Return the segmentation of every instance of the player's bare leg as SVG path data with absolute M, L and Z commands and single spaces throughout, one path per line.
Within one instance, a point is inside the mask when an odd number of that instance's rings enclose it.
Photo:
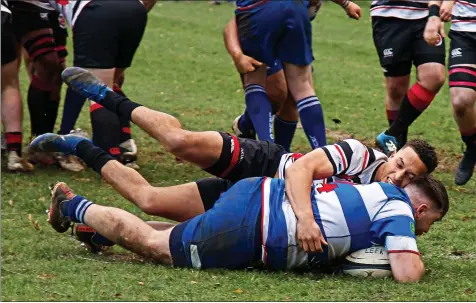
M 312 76 L 312 69 L 311 65 L 303 66 L 299 66 L 285 62 L 284 63 L 284 69 L 289 90 L 297 105 L 303 128 L 313 149 L 326 145 L 326 135 L 325 124 L 320 100 L 316 97 L 313 85 Z
M 49 211 L 49 222 L 56 231 L 61 232 L 67 231 L 71 222 L 84 223 L 111 241 L 123 247 L 144 257 L 166 264 L 172 264 L 172 260 L 169 248 L 169 240 L 170 234 L 173 228 L 169 228 L 165 230 L 156 230 L 137 217 L 123 210 L 116 208 L 97 205 L 80 196 L 76 196 L 65 183 L 60 182 L 56 184 L 52 190 L 52 200 Z
M 96 101 L 109 110 L 120 115 L 128 118 L 137 125 L 162 144 L 167 151 L 184 160 L 193 163 L 202 168 L 208 168 L 214 164 L 219 158 L 223 147 L 223 140 L 219 132 L 193 132 L 182 129 L 180 122 L 174 117 L 168 114 L 149 109 L 132 101 L 126 97 L 120 95 L 111 91 L 109 87 L 86 71 L 79 68 L 74 67 L 66 69 L 63 74 L 63 78 L 67 84 L 84 96 Z
M 386 114 L 389 125 L 391 125 L 398 115 L 402 101 L 409 88 L 410 79 L 410 75 L 403 75 L 405 76 L 389 77 L 385 77 L 386 98 L 385 101 Z M 406 144 L 407 138 L 407 131 L 402 133 L 401 138 L 397 138 L 398 142 L 403 145 Z

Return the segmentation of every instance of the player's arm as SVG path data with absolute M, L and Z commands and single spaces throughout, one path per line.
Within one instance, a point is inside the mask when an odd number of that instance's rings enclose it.
M 238 30 L 235 17 L 233 17 L 228 23 L 224 29 L 223 34 L 225 46 L 228 52 L 232 58 L 239 73 L 243 74 L 254 71 L 258 67 L 263 64 L 251 57 L 244 55 L 239 41 Z
M 389 253 L 389 259 L 394 279 L 399 282 L 406 283 L 416 282 L 420 280 L 424 274 L 424 265 L 421 259 L 420 255 L 414 253 L 406 252 L 401 252 L 397 253 Z
M 348 16 L 354 19 L 359 20 L 361 16 L 361 10 L 360 6 L 353 2 L 349 0 L 331 0 L 335 3 L 340 5 L 346 12 Z
M 440 10 L 440 19 L 445 22 L 447 22 L 451 20 L 452 12 L 455 1 L 456 0 L 444 0 L 446 1 L 441 1 Z
M 142 4 L 143 4 L 147 11 L 148 12 L 154 7 L 157 1 L 158 0 L 141 0 Z
M 433 0 L 428 3 L 429 12 L 429 16 L 424 30 L 424 36 L 423 34 L 425 40 L 429 45 L 436 46 L 440 43 L 442 38 L 446 37 L 443 24 L 440 18 L 440 12 L 441 0 L 434 1 Z

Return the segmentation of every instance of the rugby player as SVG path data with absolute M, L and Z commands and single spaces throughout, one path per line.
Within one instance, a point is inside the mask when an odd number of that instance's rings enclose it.
M 61 0 L 54 4 L 55 8 L 63 14 L 72 28 L 74 49 L 74 65 L 87 68 L 120 94 L 124 94 L 121 88 L 117 84 L 121 84 L 125 69 L 130 66 L 137 48 L 142 38 L 147 21 L 147 10 L 140 1 L 125 1 L 118 6 L 115 2 L 104 0 L 97 0 L 75 1 Z M 137 148 L 131 136 L 130 122 L 106 110 L 98 104 L 91 102 L 90 108 L 93 131 L 93 139 L 97 144 L 128 165 L 138 168 L 136 162 Z
M 457 1 L 453 8 L 454 1 L 430 1 L 430 13 L 425 30 L 425 40 L 431 45 L 436 45 L 439 35 L 444 35 L 444 29 L 442 21 L 448 21 L 451 19 L 452 24 L 450 29 L 449 36 L 451 40 L 449 52 L 449 61 L 448 65 L 449 73 L 449 82 L 451 99 L 453 110 L 453 114 L 460 132 L 462 140 L 466 144 L 466 149 L 462 158 L 457 168 L 455 176 L 455 184 L 460 185 L 466 184 L 472 176 L 476 162 L 476 112 L 475 108 L 476 96 L 476 20 L 476 1 L 472 0 L 465 1 Z
M 409 127 L 431 103 L 445 81 L 445 42 L 442 36 L 436 47 L 428 46 L 423 37 L 424 30 L 428 16 L 428 1 L 420 0 L 408 1 L 376 0 L 371 3 L 371 12 L 374 42 L 385 77 L 386 95 L 386 112 L 390 127 L 376 137 L 376 142 L 385 153 L 389 154 L 406 144 Z M 417 75 L 417 81 L 409 88 L 410 76 L 412 64 L 416 67 Z
M 327 178 L 334 177 L 335 180 L 343 180 L 366 184 L 376 181 L 386 182 L 403 187 L 416 177 L 432 172 L 438 163 L 434 149 L 422 140 L 413 140 L 389 159 L 382 153 L 367 147 L 358 141 L 351 139 L 317 149 L 305 155 L 287 152 L 280 146 L 269 142 L 238 138 L 221 132 L 191 132 L 182 129 L 179 120 L 167 114 L 151 110 L 115 93 L 90 73 L 82 69 L 73 67 L 65 70 L 63 76 L 68 85 L 89 98 L 120 114 L 127 117 L 161 143 L 165 148 L 179 158 L 193 163 L 208 172 L 233 182 L 249 177 L 262 176 L 286 178 L 289 184 L 289 192 L 290 198 L 302 204 L 304 208 L 309 207 L 309 186 L 315 179 L 324 184 L 328 182 Z M 172 207 L 186 206 L 184 211 L 189 211 L 189 218 L 198 214 L 211 207 L 221 193 L 228 188 L 229 183 L 220 179 L 208 179 L 188 184 L 187 195 L 183 189 L 177 197 L 168 196 L 169 205 L 157 203 L 154 197 L 159 196 L 147 182 L 143 183 L 143 190 L 138 194 L 130 193 L 129 199 L 148 214 L 161 215 Z M 109 174 L 101 169 L 105 153 L 84 138 L 72 135 L 62 136 L 51 134 L 45 134 L 35 139 L 30 146 L 34 150 L 61 152 L 78 156 L 101 175 L 120 192 L 119 188 L 115 187 L 122 178 L 133 180 L 130 170 L 124 167 L 114 169 L 114 173 Z
M 282 62 L 276 60 L 271 66 L 267 66 L 267 75 L 265 89 L 272 106 L 272 112 L 274 114 L 274 142 L 282 146 L 289 152 L 291 143 L 294 135 L 299 117 L 295 101 L 289 92 L 284 74 Z M 243 74 L 253 71 L 263 64 L 255 59 L 244 54 L 240 44 L 237 25 L 236 18 L 232 18 L 224 29 L 224 38 L 226 49 L 232 58 L 239 73 L 243 84 Z M 237 136 L 245 138 L 255 138 L 255 131 L 249 114 L 246 109 L 243 114 L 237 117 L 233 122 L 233 130 Z M 356 19 L 360 19 L 360 7 L 356 4 L 350 1 L 344 2 L 338 1 L 334 1 L 342 6 L 349 17 Z M 308 16 L 311 21 L 315 18 L 323 2 L 319 0 L 308 1 Z M 311 77 L 311 85 L 313 86 L 312 81 Z
M 34 166 L 22 157 L 22 144 L 23 140 L 22 123 L 22 104 L 21 95 L 19 87 L 19 75 L 18 60 L 16 48 L 16 43 L 11 22 L 11 12 L 6 1 L 1 1 L 1 33 L 2 37 L 1 58 L 1 111 L 2 123 L 4 128 L 7 154 L 7 169 L 10 171 L 32 171 Z
M 312 221 L 322 233 L 308 245 L 300 239 L 305 227 L 298 215 L 300 208 L 290 200 L 284 180 L 262 177 L 241 180 L 220 196 L 213 208 L 198 216 L 177 225 L 157 221 L 151 226 L 132 214 L 121 209 L 98 205 L 79 195 L 75 195 L 65 183 L 59 182 L 53 187 L 48 221 L 57 232 L 65 233 L 73 222 L 86 224 L 111 241 L 135 253 L 163 264 L 200 269 L 218 268 L 241 269 L 251 266 L 262 265 L 269 270 L 291 270 L 305 266 L 316 267 L 358 250 L 377 245 L 386 245 L 394 278 L 400 282 L 414 282 L 420 280 L 424 273 L 424 266 L 417 247 L 415 236 L 427 233 L 433 223 L 442 219 L 449 208 L 448 197 L 443 184 L 429 177 L 416 179 L 403 190 L 392 185 L 383 183 L 375 183 L 367 185 L 355 185 L 343 183 L 329 183 L 324 186 L 309 185 L 312 192 L 308 197 L 312 202 Z M 172 188 L 159 188 L 157 193 L 167 204 L 167 192 L 180 191 L 180 185 Z M 109 160 L 100 169 L 109 170 L 121 164 L 105 153 Z M 124 177 L 123 186 L 132 187 L 139 195 L 143 189 Z

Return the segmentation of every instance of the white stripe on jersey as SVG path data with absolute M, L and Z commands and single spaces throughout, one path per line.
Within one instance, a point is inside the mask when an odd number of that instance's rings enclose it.
M 266 263 L 267 255 L 266 248 L 266 243 L 268 236 L 269 219 L 270 213 L 270 186 L 271 180 L 270 178 L 266 178 L 263 182 L 262 187 L 262 260 L 265 265 Z
M 92 1 L 93 0 L 81 0 L 78 4 L 77 1 L 70 1 L 72 0 L 66 1 L 62 1 L 60 2 L 64 4 L 58 4 L 59 0 L 50 0 L 50 3 L 55 6 L 56 10 L 58 10 L 64 17 L 67 21 L 70 26 L 73 27 L 76 21 L 82 10 L 86 5 Z
M 324 230 L 329 246 L 329 259 L 333 259 L 336 257 L 343 255 L 349 251 L 351 242 L 349 228 L 348 230 L 346 219 L 341 205 L 335 192 L 331 191 L 332 192 L 323 193 L 318 195 L 318 199 L 314 200 L 313 203 L 316 203 Z
M 7 12 L 5 13 L 11 14 L 11 11 L 9 10 L 7 2 L 4 0 L 2 0 L 1 3 L 1 11 L 3 12 Z
M 356 185 L 355 187 L 359 192 L 363 200 L 369 214 L 370 219 L 375 222 L 375 217 L 376 215 L 382 207 L 382 205 L 374 203 L 375 200 L 379 201 L 383 201 L 387 199 L 387 197 L 384 192 L 381 186 L 377 182 L 366 186 Z
M 289 200 L 285 199 L 282 204 L 282 207 L 286 222 L 288 243 L 287 262 L 287 268 L 289 269 L 299 267 L 304 265 L 307 261 L 308 256 L 306 252 L 300 248 L 296 235 L 297 219 L 293 211 Z
M 413 238 L 401 236 L 387 236 L 385 246 L 386 248 L 388 253 L 408 252 L 412 252 L 417 253 L 419 252 L 416 242 L 417 241 Z
M 399 5 L 392 3 L 392 0 L 374 0 L 371 5 L 370 14 L 373 17 L 392 17 L 396 18 L 403 19 L 413 20 L 426 18 L 428 15 L 428 7 L 422 8 L 415 5 L 417 3 L 422 3 L 426 4 L 429 2 L 425 0 L 420 1 L 416 0 L 397 1 Z M 407 1 L 408 5 L 401 5 L 402 3 Z
M 412 210 L 408 204 L 402 201 L 398 200 L 390 200 L 382 207 L 378 213 L 373 219 L 373 221 L 376 221 L 393 216 L 406 216 L 412 219 L 413 219 L 413 214 Z
M 199 256 L 198 251 L 197 245 L 193 244 L 191 244 L 190 247 L 190 251 L 192 267 L 197 269 L 201 269 L 201 261 Z
M 472 32 L 476 32 L 476 1 L 474 0 L 466 1 L 456 0 L 452 12 L 452 24 L 450 30 L 455 31 Z
M 54 11 L 55 9 L 50 3 L 48 0 L 42 0 L 44 1 L 36 0 L 15 0 L 17 1 L 30 3 L 31 4 L 42 8 L 46 10 Z

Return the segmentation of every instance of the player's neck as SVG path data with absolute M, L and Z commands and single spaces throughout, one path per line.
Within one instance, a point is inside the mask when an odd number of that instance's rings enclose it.
M 385 169 L 388 164 L 389 163 L 383 163 L 378 167 L 375 175 L 375 179 L 374 181 L 380 182 L 384 182 L 386 181 L 382 180 L 385 170 Z

